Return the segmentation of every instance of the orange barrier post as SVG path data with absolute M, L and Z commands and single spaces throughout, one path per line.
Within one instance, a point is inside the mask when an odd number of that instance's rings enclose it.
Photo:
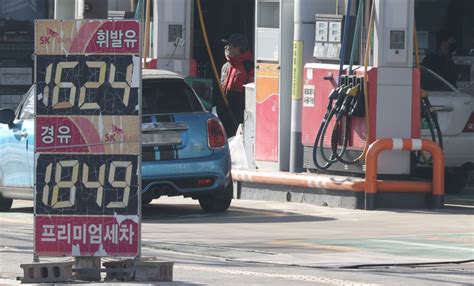
M 392 139 L 381 139 L 377 140 L 370 145 L 366 157 L 366 169 L 365 192 L 365 208 L 370 210 L 375 208 L 375 195 L 377 192 L 377 177 L 378 157 L 383 151 L 390 150 L 399 150 L 426 151 L 431 153 L 433 158 L 433 176 L 432 199 L 432 208 L 441 208 L 444 204 L 444 155 L 442 149 L 435 143 L 429 140 L 415 139 L 404 139 L 394 138 Z M 394 188 L 401 190 L 403 186 L 397 186 L 396 187 L 396 182 Z M 406 184 L 403 187 L 407 188 L 410 186 Z

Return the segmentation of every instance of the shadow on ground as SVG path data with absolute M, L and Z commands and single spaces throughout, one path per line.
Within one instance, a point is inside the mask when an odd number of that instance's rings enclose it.
M 441 209 L 379 209 L 382 210 L 391 211 L 399 213 L 421 213 L 428 214 L 426 213 L 441 214 L 464 215 L 474 215 L 474 195 L 460 194 L 455 195 L 451 194 L 449 195 L 445 195 L 444 202 L 444 207 Z
M 143 217 L 142 222 L 145 223 L 206 223 L 277 223 L 300 222 L 312 222 L 333 220 L 332 218 L 304 215 L 290 212 L 270 210 L 266 210 L 246 208 L 232 207 L 224 213 L 206 213 L 202 211 L 199 205 L 180 204 L 160 204 L 158 200 L 158 203 L 151 204 L 143 207 L 142 211 Z
M 191 221 L 202 220 L 202 223 L 207 223 L 211 221 L 214 223 L 262 223 L 271 222 L 275 223 L 282 222 L 298 222 L 321 221 L 331 220 L 331 218 L 326 218 L 314 216 L 310 216 L 294 213 L 282 211 L 254 209 L 247 208 L 231 207 L 227 212 L 213 214 L 203 212 L 197 202 L 194 204 L 161 204 L 160 200 L 156 200 L 151 204 L 147 205 L 142 208 L 143 222 L 151 222 L 159 218 L 161 223 L 163 219 L 172 221 L 172 223 L 181 222 L 186 223 Z M 452 214 L 457 215 L 461 214 L 474 215 L 474 195 L 468 194 L 457 194 L 455 195 L 445 195 L 445 207 L 442 209 L 377 209 L 381 211 L 391 211 L 401 213 L 433 213 Z M 14 213 L 33 214 L 33 207 L 19 206 L 21 207 L 14 207 L 5 214 Z

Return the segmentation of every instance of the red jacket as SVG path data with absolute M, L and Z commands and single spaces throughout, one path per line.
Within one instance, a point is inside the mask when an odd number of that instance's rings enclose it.
M 233 58 L 227 58 L 227 63 L 223 65 L 221 72 L 221 84 L 225 92 L 232 91 L 239 92 L 243 93 L 244 89 L 243 85 L 250 82 L 254 81 L 254 66 L 251 52 L 248 50 L 238 56 Z

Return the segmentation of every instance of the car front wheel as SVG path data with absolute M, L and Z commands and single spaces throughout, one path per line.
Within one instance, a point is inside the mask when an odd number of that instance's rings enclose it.
M 0 212 L 4 212 L 10 210 L 13 202 L 13 200 L 11 199 L 3 198 L 0 194 Z
M 210 195 L 203 196 L 198 199 L 201 207 L 205 212 L 222 212 L 226 211 L 229 207 L 231 203 L 233 196 L 233 184 L 231 180 L 228 184 L 223 190 L 219 190 Z
M 445 179 L 445 193 L 452 194 L 457 194 L 463 191 L 466 186 L 468 182 L 469 175 L 469 171 L 470 169 L 465 167 L 461 167 L 459 168 L 446 168 Z
M 12 199 L 4 198 L 0 193 L 0 212 L 2 212 L 10 210 L 12 205 L 13 200 Z M 1 177 L 0 179 L 0 186 L 4 185 L 2 183 Z

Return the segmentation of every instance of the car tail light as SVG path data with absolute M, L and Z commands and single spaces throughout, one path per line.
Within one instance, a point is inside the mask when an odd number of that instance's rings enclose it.
M 471 113 L 471 115 L 463 131 L 464 132 L 474 132 L 474 113 Z
M 214 182 L 215 181 L 211 178 L 200 178 L 199 180 L 198 178 L 196 182 L 198 186 L 203 187 L 209 186 L 213 184 Z
M 218 120 L 214 119 L 209 119 L 208 122 L 208 144 L 210 148 L 219 148 L 225 146 L 226 142 L 226 137 L 224 129 L 222 125 Z

